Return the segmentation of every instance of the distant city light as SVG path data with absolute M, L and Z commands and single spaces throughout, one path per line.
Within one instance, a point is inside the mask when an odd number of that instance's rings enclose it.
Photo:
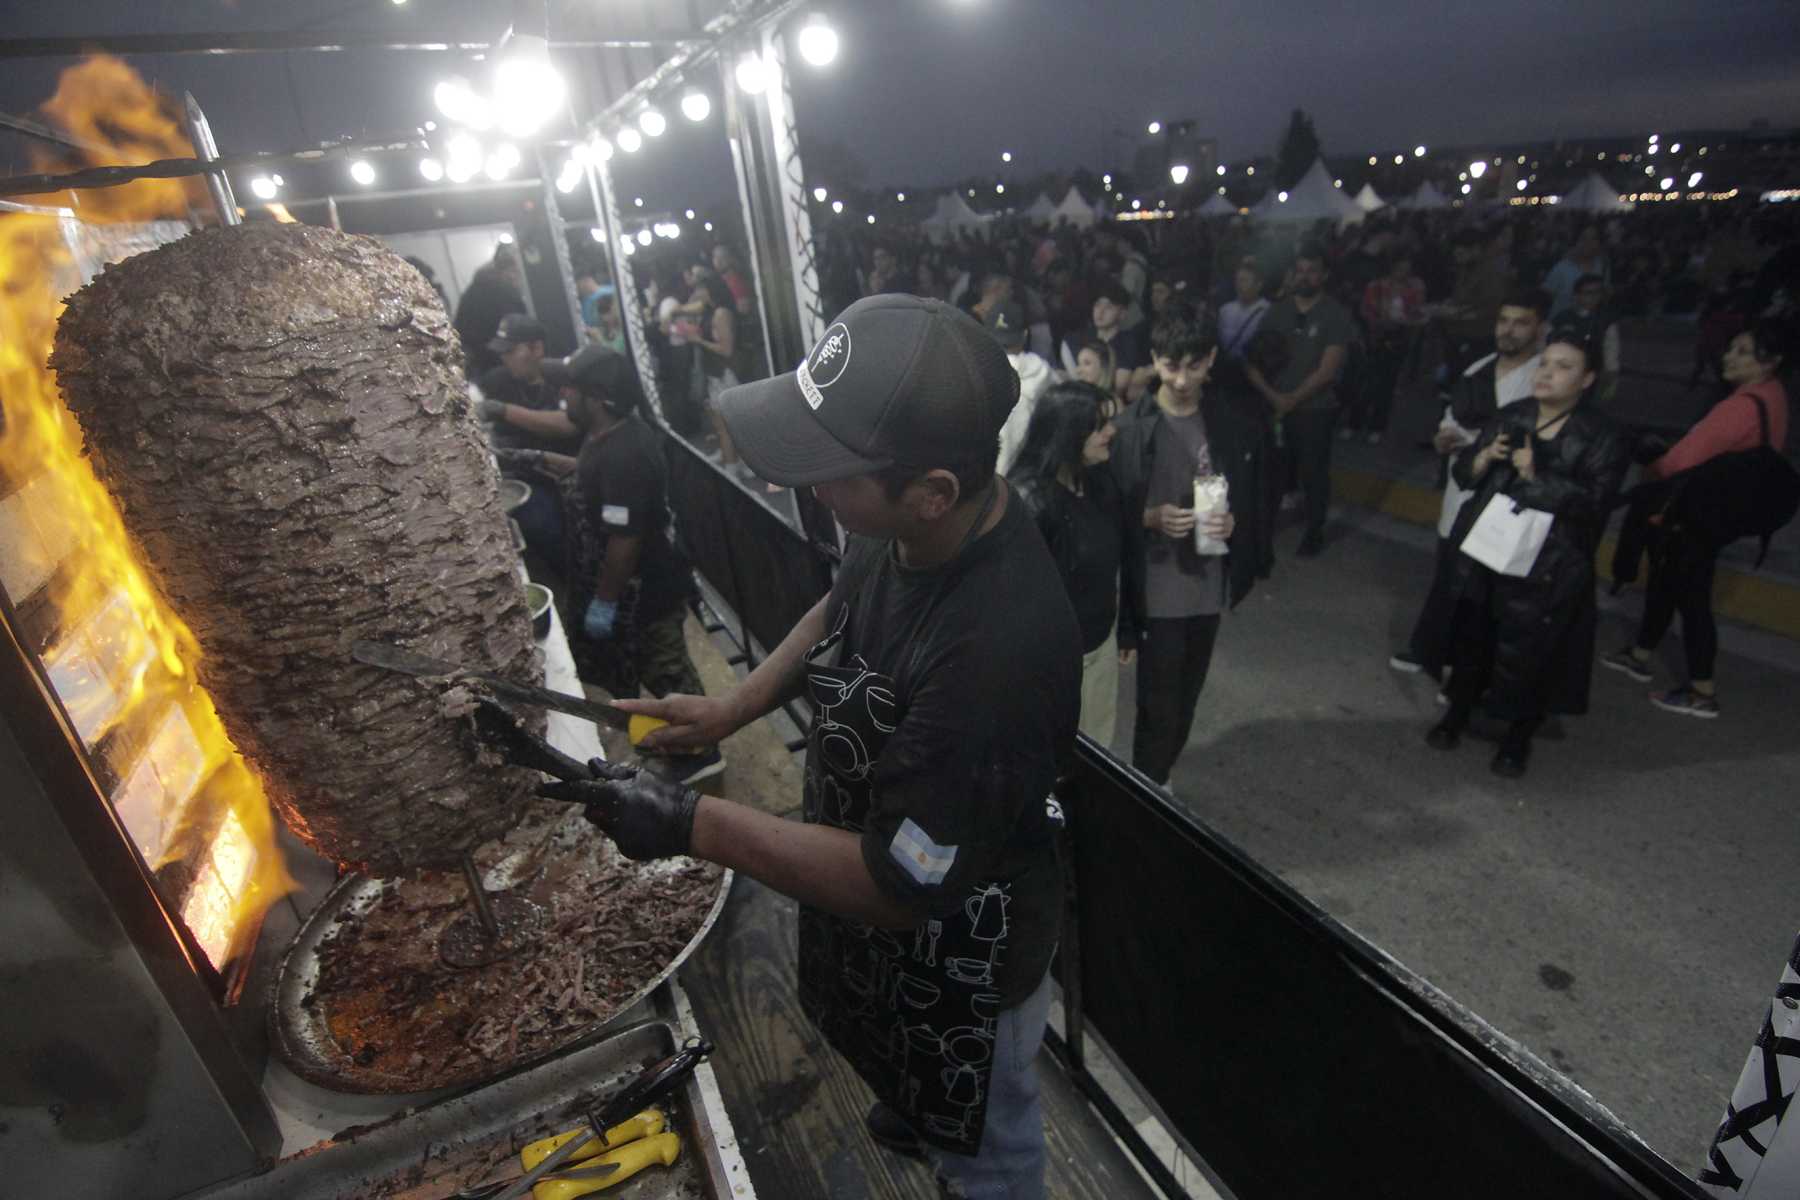
M 1216 174 L 1223 177 L 1227 172 L 1227 167 L 1222 164 L 1216 167 Z
M 1404 163 L 1404 155 L 1396 154 L 1393 161 L 1395 165 L 1400 165 Z
M 1461 187 L 1461 194 L 1468 195 L 1472 193 L 1472 185 L 1468 183 L 1464 183 Z
M 1285 190 L 1278 191 L 1278 202 L 1283 203 L 1287 202 L 1289 198 L 1289 192 Z
M 713 223 L 709 222 L 704 223 L 703 229 L 707 232 L 712 232 L 714 228 Z
M 867 217 L 867 223 L 872 225 L 876 223 L 876 218 L 874 214 L 869 214 Z
M 1113 182 L 1113 176 L 1109 173 L 1103 175 L 1103 183 L 1109 185 Z
M 996 194 L 1004 194 L 1005 190 L 1005 186 L 1002 182 L 1001 184 L 996 184 L 996 189 L 995 187 Z
M 1002 152 L 1002 161 L 1005 163 L 1011 163 L 1013 157 L 1010 151 Z
M 1419 145 L 1414 147 L 1413 154 L 1416 157 L 1424 157 L 1428 149 L 1423 145 Z
M 1147 127 L 1147 132 L 1153 136 L 1161 132 L 1163 127 L 1160 121 L 1152 120 Z
M 1681 150 L 1681 143 L 1677 142 L 1671 146 L 1671 153 L 1679 153 Z
M 1516 190 L 1523 192 L 1527 186 L 1527 180 L 1521 179 L 1516 182 Z
M 1141 200 L 1137 199 L 1133 199 L 1131 203 L 1132 210 L 1137 210 L 1141 209 Z
M 1660 182 L 1659 186 L 1661 191 L 1668 191 L 1674 185 L 1674 179 L 1671 177 L 1664 177 Z
M 1190 173 L 1190 168 L 1183 164 L 1176 164 L 1170 167 L 1170 179 L 1177 186 L 1185 185 Z
M 1368 165 L 1373 166 L 1377 165 L 1377 157 L 1372 155 L 1368 158 Z
M 1342 189 L 1343 180 L 1339 178 L 1334 180 L 1333 183 L 1334 188 Z
M 644 201 L 642 197 L 634 197 L 634 207 L 641 208 L 644 206 Z
M 1692 188 L 1696 187 L 1701 183 L 1703 176 L 1702 172 L 1696 171 L 1691 174 L 1687 182 L 1687 187 Z
M 691 221 L 696 218 L 696 211 L 690 208 L 685 211 L 685 218 Z
M 833 200 L 831 206 L 834 214 L 842 214 L 844 207 L 843 201 L 839 200 Z
M 823 203 L 828 199 L 829 194 L 827 189 L 823 186 L 818 186 L 813 189 L 813 196 L 816 202 Z
M 1483 177 L 1488 165 L 1485 160 L 1477 160 L 1471 162 L 1468 167 L 1468 173 L 1471 178 L 1478 180 Z
M 1247 176 L 1254 176 L 1255 172 L 1255 167 L 1252 165 L 1246 167 L 1246 172 Z
M 903 192 L 897 192 L 896 194 L 897 202 L 904 203 L 906 199 L 906 194 Z

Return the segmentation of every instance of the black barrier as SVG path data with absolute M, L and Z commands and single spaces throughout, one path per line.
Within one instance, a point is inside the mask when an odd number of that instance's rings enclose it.
M 1060 959 L 1068 1038 L 1052 1040 L 1077 1084 L 1171 1196 L 1181 1191 L 1084 1067 L 1081 1031 L 1092 1026 L 1180 1135 L 1240 1200 L 1363 1197 L 1403 1198 L 1636 1197 L 1705 1200 L 1702 1191 L 1572 1083 L 1311 903 L 1084 737 L 1073 776 L 1059 790 L 1069 821 L 1075 910 Z M 687 444 L 671 436 L 671 504 L 694 566 L 764 648 L 772 648 L 830 585 L 832 558 Z
M 1220 1179 L 1240 1197 L 1704 1197 L 1704 1193 L 1572 1084 L 1370 943 L 1323 912 L 1216 833 L 1151 790 L 1147 782 L 1083 737 L 1075 775 L 1060 792 L 1070 824 L 1078 902 L 1074 935 L 1082 1014 Z
M 734 612 L 751 638 L 740 638 L 742 649 L 754 659 L 751 637 L 768 653 L 832 586 L 832 565 L 829 558 L 800 532 L 679 437 L 668 433 L 669 501 L 680 542 L 703 577 Z

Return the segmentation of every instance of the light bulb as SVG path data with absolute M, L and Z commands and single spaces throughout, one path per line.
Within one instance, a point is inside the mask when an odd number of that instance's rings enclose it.
M 667 127 L 667 120 L 660 111 L 654 108 L 646 108 L 639 114 L 638 124 L 643 133 L 653 138 L 662 136 Z
M 419 161 L 419 172 L 426 181 L 434 183 L 444 179 L 444 166 L 437 158 L 426 157 Z
M 1186 183 L 1190 173 L 1190 168 L 1183 164 L 1175 164 L 1170 169 L 1170 179 L 1177 187 Z
M 360 186 L 371 186 L 376 181 L 376 172 L 372 164 L 365 160 L 357 160 L 350 165 L 349 172 L 351 179 Z
M 745 92 L 752 95 L 760 94 L 767 86 L 767 74 L 760 56 L 751 52 L 739 59 L 734 70 L 735 79 L 739 87 Z
M 635 129 L 626 127 L 620 129 L 616 137 L 617 146 L 628 154 L 635 154 L 641 149 L 643 142 L 642 135 Z
M 258 176 L 250 181 L 250 189 L 257 198 L 263 200 L 273 200 L 277 192 L 277 186 L 272 179 L 265 176 Z
M 834 61 L 839 51 L 839 38 L 837 32 L 821 18 L 815 18 L 807 23 L 800 31 L 797 40 L 799 50 L 803 58 L 814 67 L 825 67 Z

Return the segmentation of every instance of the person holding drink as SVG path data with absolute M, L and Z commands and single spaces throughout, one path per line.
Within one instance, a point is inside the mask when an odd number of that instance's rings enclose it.
M 1123 658 L 1137 654 L 1137 711 L 1133 737 L 1133 764 L 1166 791 L 1172 766 L 1186 744 L 1211 661 L 1222 613 L 1249 593 L 1255 575 L 1253 555 L 1231 556 L 1226 552 L 1237 523 L 1231 501 L 1255 503 L 1256 488 L 1234 484 L 1256 460 L 1261 438 L 1209 384 L 1218 355 L 1217 331 L 1182 313 L 1157 324 L 1151 346 L 1159 385 L 1119 416 L 1111 461 L 1127 513 L 1140 515 L 1125 522 L 1127 530 L 1118 641 Z M 1206 508 L 1195 508 L 1197 495 L 1206 501 Z

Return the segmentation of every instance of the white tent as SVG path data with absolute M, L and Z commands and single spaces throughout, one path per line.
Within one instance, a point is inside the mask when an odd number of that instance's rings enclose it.
M 1449 201 L 1431 182 L 1426 181 L 1412 194 L 1399 202 L 1399 208 L 1410 210 L 1431 210 L 1449 207 Z
M 1199 215 L 1206 217 L 1234 215 L 1238 214 L 1238 207 L 1223 195 L 1216 193 L 1198 208 Z
M 1583 211 L 1606 212 L 1627 211 L 1635 207 L 1633 203 L 1621 199 L 1618 191 L 1597 172 L 1591 171 L 1582 182 L 1561 197 L 1558 207 Z
M 1272 191 L 1252 210 L 1262 219 L 1275 221 L 1300 221 L 1360 219 L 1363 211 L 1334 184 L 1333 178 L 1321 159 L 1317 161 L 1286 193 L 1287 199 L 1282 201 L 1280 191 Z
M 953 191 L 938 198 L 934 214 L 921 223 L 926 232 L 933 237 L 942 237 L 971 230 L 979 232 L 985 228 L 991 218 L 975 212 L 958 192 Z
M 1386 202 L 1374 190 L 1371 183 L 1365 182 L 1362 188 L 1353 198 L 1353 203 L 1365 213 L 1372 212 L 1386 206 Z
M 1039 221 L 1048 221 L 1053 219 L 1057 211 L 1056 205 L 1047 198 L 1048 197 L 1041 193 L 1024 211 L 1024 215 L 1028 218 Z
M 1083 198 L 1076 187 L 1071 186 L 1061 203 L 1057 205 L 1052 220 L 1067 219 L 1070 223 L 1078 227 L 1091 226 L 1096 219 L 1096 212 Z

